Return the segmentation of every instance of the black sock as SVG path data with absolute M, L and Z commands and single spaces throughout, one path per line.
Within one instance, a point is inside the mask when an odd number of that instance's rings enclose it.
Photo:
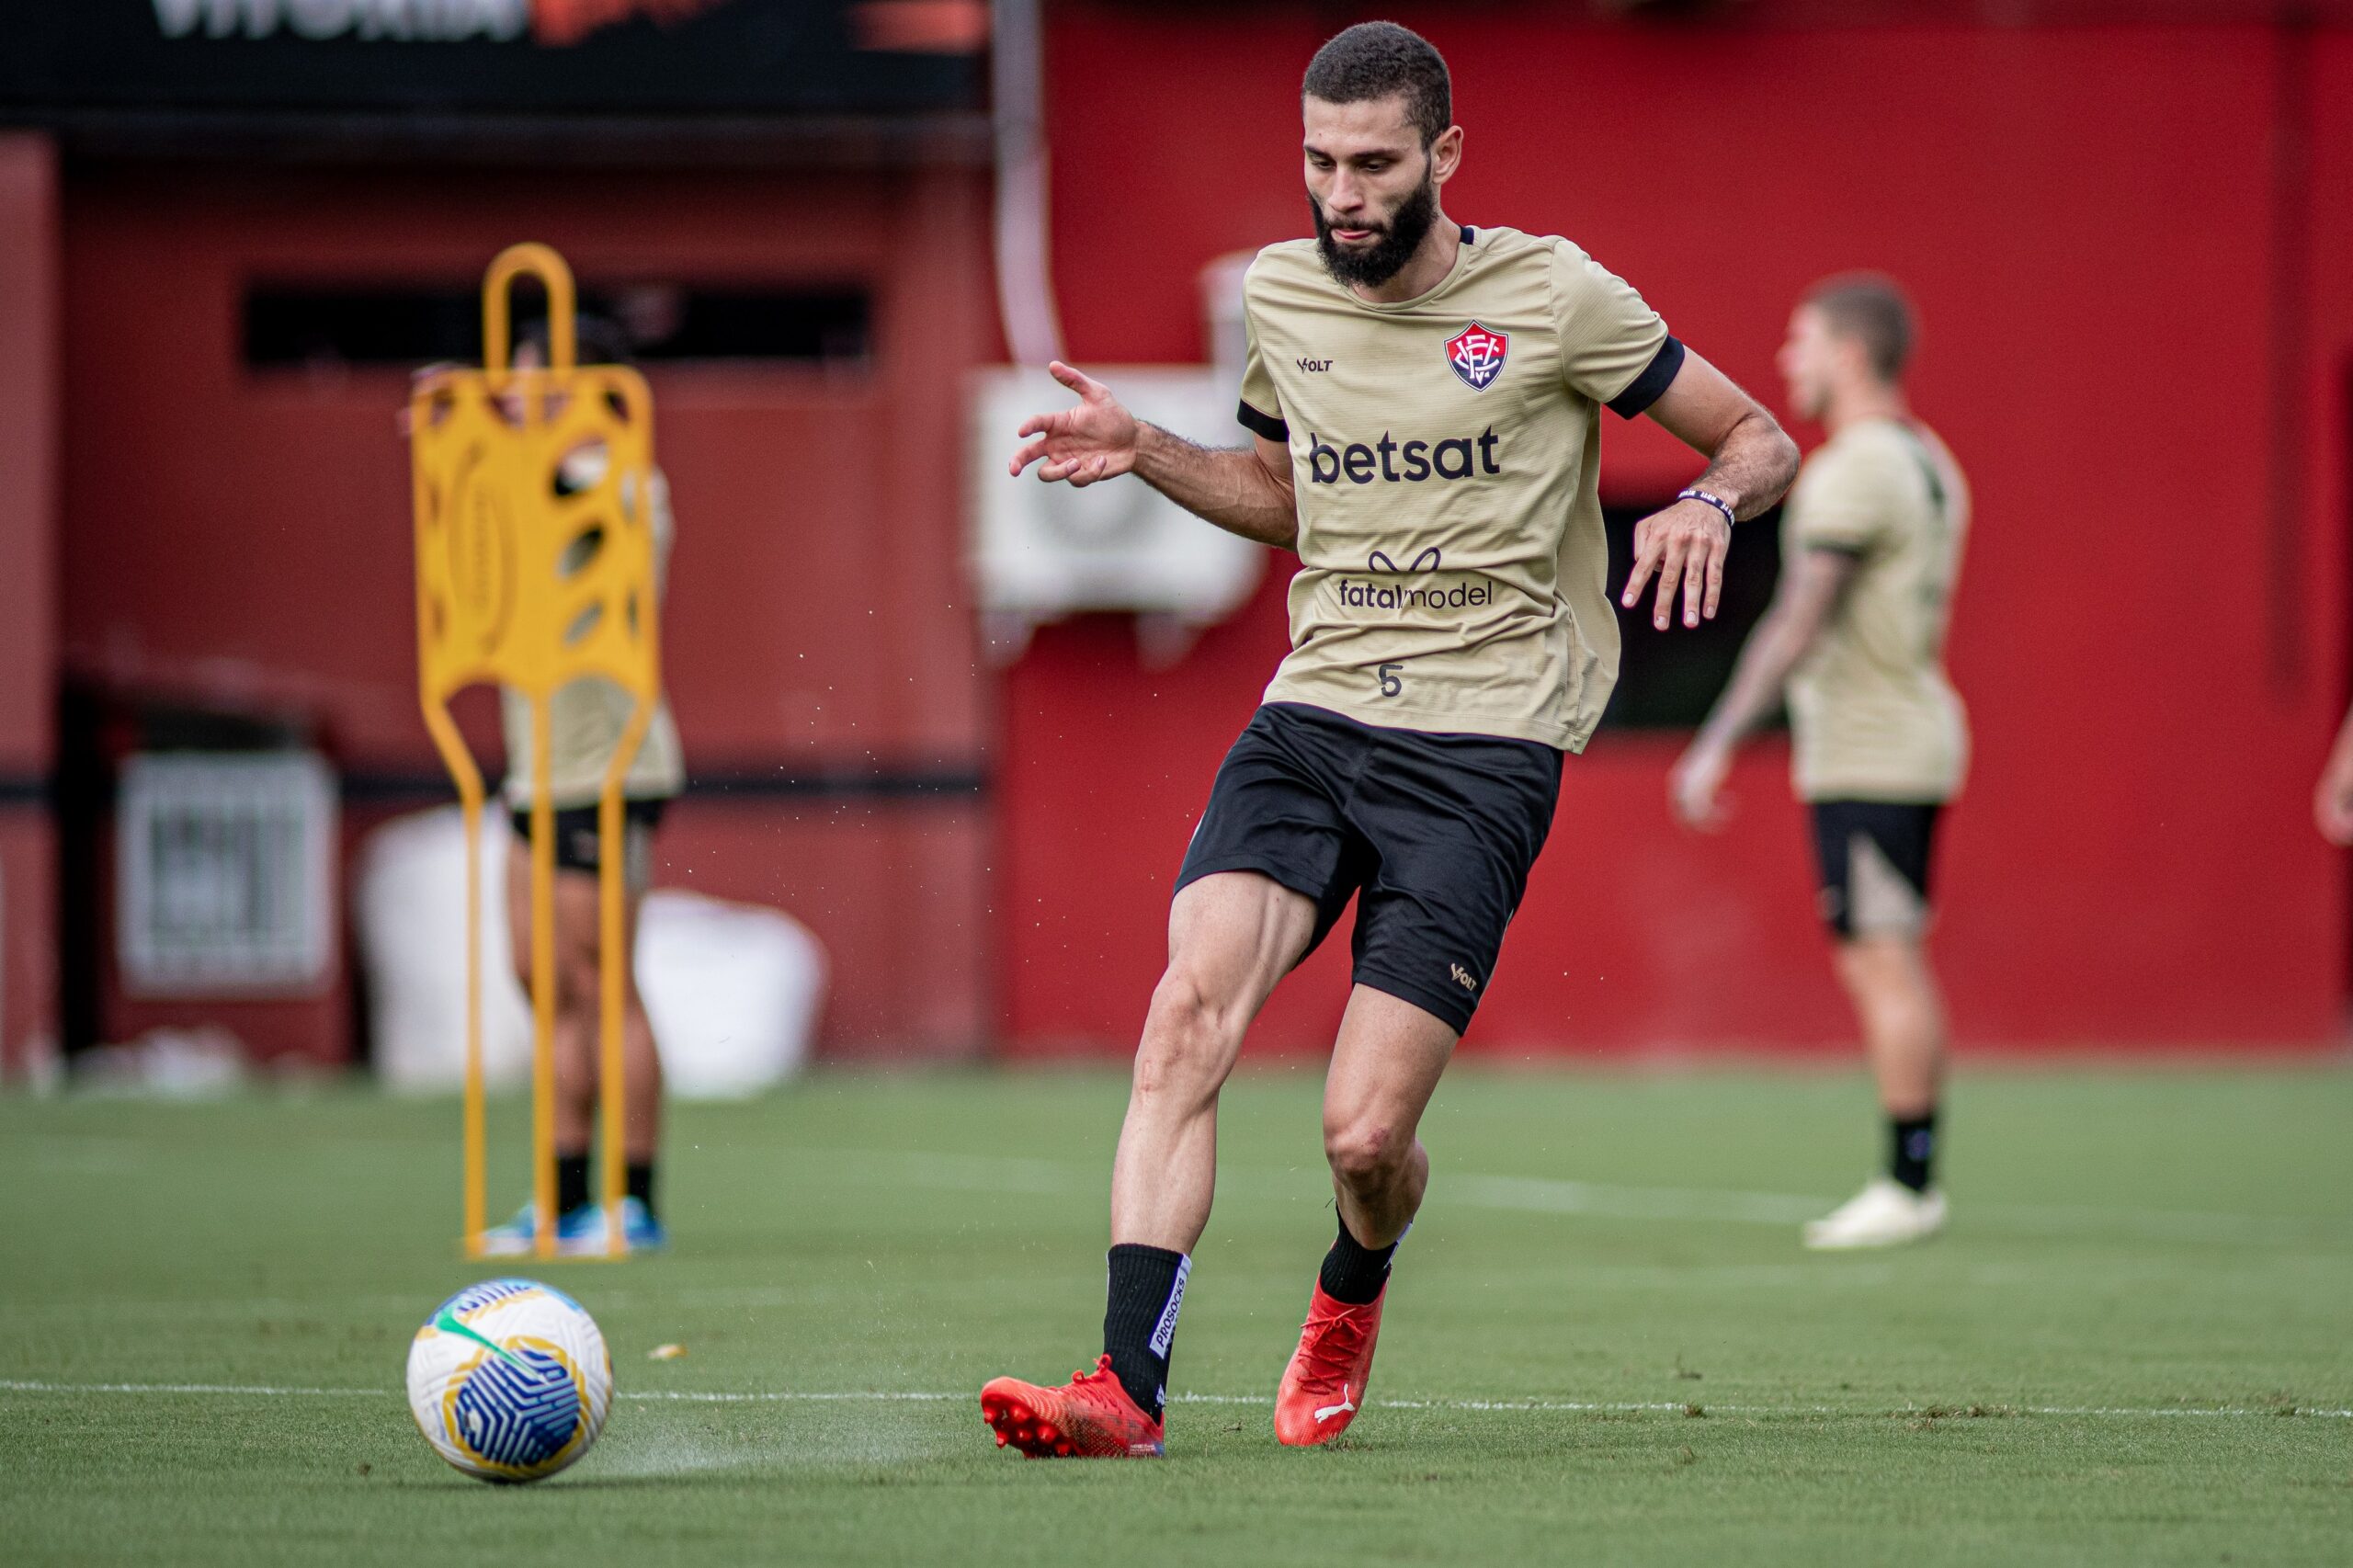
M 1321 1265 L 1319 1282 L 1325 1295 L 1347 1304 L 1368 1304 L 1376 1300 L 1384 1287 L 1396 1248 L 1395 1242 L 1378 1249 L 1367 1249 L 1354 1239 L 1342 1219 L 1336 1239 Z
M 1920 1116 L 1909 1118 L 1890 1117 L 1891 1146 L 1889 1175 L 1893 1180 L 1915 1192 L 1925 1191 L 1931 1183 L 1936 1143 L 1936 1111 L 1933 1108 Z
M 560 1217 L 585 1205 L 589 1199 L 590 1156 L 586 1153 L 560 1153 L 556 1161 L 556 1210 Z
M 654 1212 L 654 1165 L 652 1161 L 640 1162 L 629 1162 L 626 1166 L 626 1184 L 627 1195 L 637 1199 L 644 1208 L 650 1218 Z
M 1174 1332 L 1190 1265 L 1187 1255 L 1146 1245 L 1122 1244 L 1109 1248 L 1104 1343 L 1113 1371 L 1131 1398 L 1156 1419 L 1162 1415 Z

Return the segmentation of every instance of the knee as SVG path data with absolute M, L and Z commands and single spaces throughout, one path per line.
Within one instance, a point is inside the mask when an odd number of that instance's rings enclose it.
M 1154 994 L 1148 1022 L 1136 1059 L 1134 1080 L 1139 1096 L 1177 1091 L 1197 1093 L 1205 1086 L 1212 1091 L 1222 1080 L 1235 1043 L 1228 1013 L 1195 974 L 1178 966 L 1166 971 Z
M 593 939 L 566 941 L 560 925 L 556 956 L 557 994 L 559 1009 L 567 1014 L 584 1015 L 593 1018 L 600 1014 L 602 999 L 602 975 L 597 949 Z
M 1381 1120 L 1354 1119 L 1325 1125 L 1324 1142 L 1327 1161 L 1336 1178 L 1353 1191 L 1381 1191 L 1394 1182 L 1409 1156 L 1412 1140 Z
M 1905 940 L 1880 937 L 1849 939 L 1838 951 L 1836 967 L 1839 977 L 1853 1004 L 1868 1011 L 1900 1012 L 1914 1010 L 1933 1000 L 1934 986 L 1923 957 L 1916 946 Z

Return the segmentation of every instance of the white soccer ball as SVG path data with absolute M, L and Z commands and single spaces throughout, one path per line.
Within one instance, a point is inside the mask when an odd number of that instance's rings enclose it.
M 428 1443 L 449 1465 L 494 1483 L 531 1482 L 552 1475 L 576 1461 L 594 1442 L 607 1417 L 614 1389 L 609 1354 L 598 1326 L 579 1304 L 562 1292 L 528 1279 L 506 1278 L 477 1283 L 445 1301 L 415 1336 L 408 1358 L 406 1385 L 413 1415 Z

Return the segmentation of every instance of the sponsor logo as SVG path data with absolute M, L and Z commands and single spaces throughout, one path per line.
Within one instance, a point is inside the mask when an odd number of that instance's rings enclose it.
M 1149 1342 L 1150 1349 L 1154 1356 L 1165 1358 L 1169 1353 L 1190 1267 L 1189 1256 L 1180 1259 L 1171 1290 Z
M 1475 993 L 1478 987 L 1475 980 L 1468 971 L 1459 963 L 1450 965 L 1451 976 L 1456 983 L 1467 991 Z
M 1458 609 L 1484 607 L 1494 602 L 1494 585 L 1487 581 L 1460 583 L 1448 586 L 1406 586 L 1383 585 L 1340 578 L 1336 585 L 1341 604 L 1355 609 Z
M 1431 440 L 1414 438 L 1399 442 L 1387 431 L 1375 444 L 1351 443 L 1340 448 L 1322 441 L 1319 435 L 1310 433 L 1310 475 L 1313 484 L 1419 483 L 1431 479 L 1454 481 L 1472 478 L 1475 474 L 1498 475 L 1503 472 L 1495 455 L 1500 440 L 1491 426 L 1475 437 L 1467 436 Z
M 1495 584 L 1482 576 L 1449 584 L 1404 585 L 1357 580 L 1340 575 L 1334 585 L 1341 605 L 1355 609 L 1443 611 L 1484 607 L 1495 602 Z M 1385 551 L 1375 549 L 1368 556 L 1367 574 L 1400 576 L 1440 570 L 1442 552 L 1433 545 L 1415 555 L 1407 566 L 1400 568 Z M 1388 672 L 1395 666 L 1383 665 L 1381 678 L 1382 695 L 1395 696 Z
M 1449 366 L 1462 381 L 1474 391 L 1484 391 L 1499 376 L 1505 365 L 1509 342 L 1507 335 L 1489 330 L 1474 321 L 1444 345 Z
M 1314 1413 L 1314 1420 L 1319 1425 L 1336 1416 L 1357 1411 L 1358 1407 L 1349 1395 L 1349 1385 L 1344 1383 L 1342 1401 L 1336 1404 L 1318 1408 Z
M 1327 372 L 1332 369 L 1334 361 L 1330 359 L 1317 359 L 1306 358 L 1300 358 L 1295 361 L 1302 371 L 1313 373 Z

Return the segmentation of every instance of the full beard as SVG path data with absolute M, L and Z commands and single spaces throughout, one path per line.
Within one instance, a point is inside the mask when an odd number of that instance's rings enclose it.
M 1426 178 L 1422 185 L 1403 202 L 1370 248 L 1349 249 L 1338 244 L 1321 203 L 1310 193 L 1309 198 L 1320 256 L 1330 275 L 1344 286 L 1380 287 L 1393 278 L 1413 256 L 1435 223 L 1438 209 L 1435 182 Z

